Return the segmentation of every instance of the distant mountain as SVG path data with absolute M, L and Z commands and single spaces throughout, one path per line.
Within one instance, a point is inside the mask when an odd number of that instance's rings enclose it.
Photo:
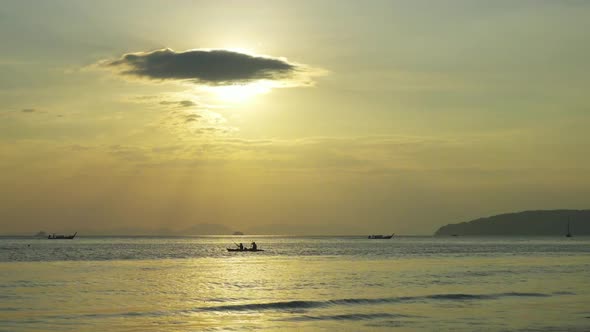
M 567 224 L 569 218 L 571 231 L 574 236 L 579 235 L 590 235 L 590 210 L 540 210 L 536 211 L 527 211 L 503 214 L 493 216 L 455 224 L 449 224 L 440 228 L 436 231 L 435 235 L 439 236 L 466 235 L 530 235 L 561 236 L 565 235 L 567 231 Z

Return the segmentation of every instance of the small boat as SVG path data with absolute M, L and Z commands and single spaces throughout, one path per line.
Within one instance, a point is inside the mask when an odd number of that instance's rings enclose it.
M 242 249 L 236 248 L 226 248 L 228 252 L 256 252 L 265 251 L 262 249 L 258 249 L 246 248 Z
M 76 232 L 72 235 L 58 235 L 54 233 L 48 236 L 47 238 L 50 239 L 74 239 L 77 234 L 77 232 Z
M 390 239 L 396 234 L 394 233 L 390 235 L 370 235 L 369 234 L 368 239 Z

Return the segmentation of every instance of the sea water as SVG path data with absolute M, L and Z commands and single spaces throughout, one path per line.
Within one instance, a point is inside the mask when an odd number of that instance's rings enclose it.
M 444 237 L 396 237 L 390 240 L 370 240 L 363 237 L 303 237 L 257 236 L 173 238 L 141 237 L 82 237 L 71 240 L 0 238 L 0 331 L 267 331 L 284 330 L 369 331 L 374 330 L 429 331 L 590 331 L 590 238 Z M 234 242 L 248 244 L 254 240 L 264 252 L 227 252 L 226 247 L 235 247 Z

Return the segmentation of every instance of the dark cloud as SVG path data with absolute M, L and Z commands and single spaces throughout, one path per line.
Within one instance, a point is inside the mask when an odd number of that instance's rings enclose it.
M 245 82 L 262 79 L 279 79 L 288 78 L 296 73 L 298 66 L 283 59 L 258 56 L 226 50 L 190 50 L 182 52 L 176 52 L 170 49 L 162 49 L 150 52 L 132 53 L 123 55 L 120 59 L 103 61 L 99 63 L 100 67 L 113 69 L 120 74 L 153 80 L 185 80 L 213 85 Z
M 179 107 L 184 108 L 193 107 L 198 105 L 194 102 L 190 100 L 181 100 L 179 101 L 161 101 L 160 104 L 170 106 L 170 105 Z
M 202 116 L 197 114 L 187 114 L 189 115 L 185 115 L 185 122 L 192 122 L 196 121 L 201 118 L 202 118 Z
M 193 134 L 204 135 L 221 135 L 230 133 L 233 130 L 230 128 L 210 127 L 202 127 L 204 128 L 199 128 L 193 132 L 195 133 Z
M 192 102 L 194 101 L 187 100 L 183 100 L 179 102 L 178 101 L 179 106 L 185 107 L 189 107 L 196 106 L 196 103 Z

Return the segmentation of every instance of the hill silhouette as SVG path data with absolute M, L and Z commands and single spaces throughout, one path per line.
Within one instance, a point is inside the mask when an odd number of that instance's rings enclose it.
M 571 231 L 574 236 L 579 235 L 590 235 L 590 210 L 537 210 L 503 214 L 492 216 L 454 224 L 449 224 L 438 229 L 434 234 L 438 236 L 451 235 L 532 235 L 555 236 L 562 236 L 566 234 L 568 221 L 569 219 Z

